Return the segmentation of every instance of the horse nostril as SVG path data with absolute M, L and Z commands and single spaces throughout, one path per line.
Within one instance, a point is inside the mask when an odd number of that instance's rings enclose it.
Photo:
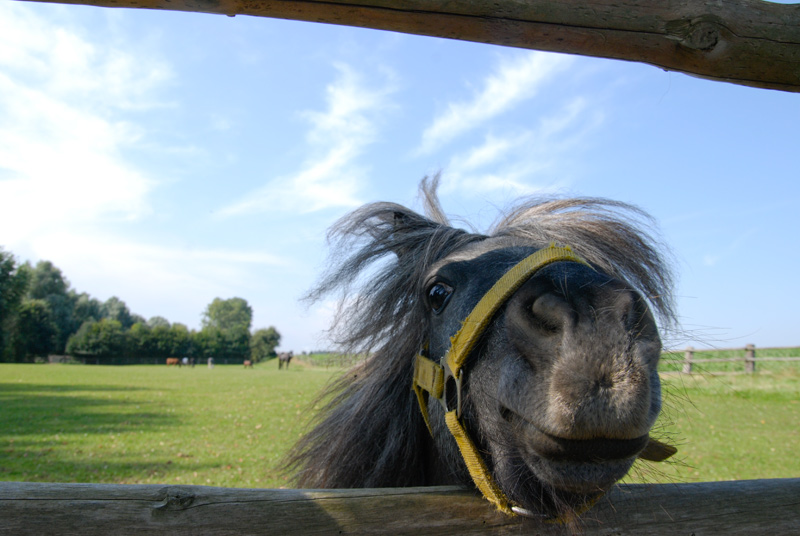
M 595 384 L 598 389 L 609 389 L 613 388 L 614 384 L 613 380 L 605 375 L 596 380 Z
M 534 327 L 546 335 L 554 335 L 560 332 L 569 318 L 570 312 L 570 308 L 567 302 L 563 298 L 552 293 L 546 293 L 536 298 L 536 299 L 530 307 L 531 319 Z
M 513 417 L 513 412 L 507 407 L 503 405 L 501 405 L 499 409 L 500 415 L 503 420 L 510 423 L 512 421 Z
M 614 300 L 613 307 L 618 313 L 621 322 L 624 327 L 631 331 L 636 331 L 646 313 L 643 309 L 643 305 L 639 296 L 635 292 L 629 291 L 625 291 L 617 294 Z

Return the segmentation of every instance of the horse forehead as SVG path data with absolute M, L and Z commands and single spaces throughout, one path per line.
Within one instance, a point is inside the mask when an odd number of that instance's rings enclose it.
M 461 249 L 436 262 L 431 268 L 428 273 L 429 276 L 436 273 L 443 267 L 451 263 L 469 261 L 473 260 L 487 253 L 500 249 L 523 246 L 538 249 L 544 246 L 527 243 L 522 243 L 517 239 L 510 237 L 492 237 L 481 241 L 472 243 Z

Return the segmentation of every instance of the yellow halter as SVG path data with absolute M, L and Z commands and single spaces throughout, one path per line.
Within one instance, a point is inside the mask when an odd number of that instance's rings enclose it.
M 461 420 L 461 392 L 463 375 L 461 368 L 496 312 L 535 272 L 554 262 L 576 262 L 589 266 L 586 262 L 572 252 L 570 246 L 560 247 L 553 244 L 540 250 L 525 258 L 503 275 L 480 300 L 463 322 L 461 328 L 450 340 L 450 347 L 438 364 L 421 353 L 416 356 L 413 387 L 428 429 L 432 433 L 427 404 L 428 394 L 440 402 L 445 411 L 445 423 L 455 439 L 472 479 L 485 498 L 506 514 L 514 515 L 513 506 L 492 477 L 476 446 L 469 436 Z

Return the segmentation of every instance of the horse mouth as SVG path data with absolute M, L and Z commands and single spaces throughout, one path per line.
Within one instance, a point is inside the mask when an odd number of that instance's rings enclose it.
M 529 421 L 509 409 L 501 408 L 502 418 L 511 425 L 518 451 L 521 456 L 520 462 L 525 464 L 537 477 L 540 481 L 550 486 L 565 498 L 574 495 L 578 503 L 585 501 L 587 497 L 603 493 L 626 474 L 640 452 L 644 450 L 649 441 L 649 434 L 623 439 L 603 437 L 596 437 L 584 439 L 573 439 L 556 436 L 545 432 Z
M 526 434 L 537 436 L 531 446 L 538 456 L 551 461 L 557 461 L 591 463 L 599 463 L 629 459 L 634 457 L 646 447 L 649 440 L 648 434 L 632 439 L 620 439 L 598 438 L 574 440 L 556 437 L 537 430 L 532 434 Z
M 521 425 L 520 432 L 525 446 L 524 450 L 548 461 L 557 462 L 587 463 L 592 464 L 619 461 L 633 458 L 645 449 L 649 441 L 649 434 L 627 439 L 621 439 L 602 437 L 598 437 L 583 439 L 572 439 L 556 436 L 543 431 L 539 427 L 508 409 L 502 408 L 501 413 L 505 421 Z

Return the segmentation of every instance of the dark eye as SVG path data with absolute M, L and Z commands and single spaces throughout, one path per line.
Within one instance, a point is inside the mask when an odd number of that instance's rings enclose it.
M 439 314 L 446 306 L 453 292 L 453 288 L 446 284 L 441 282 L 437 282 L 429 287 L 428 292 L 428 303 L 431 309 L 435 314 Z

